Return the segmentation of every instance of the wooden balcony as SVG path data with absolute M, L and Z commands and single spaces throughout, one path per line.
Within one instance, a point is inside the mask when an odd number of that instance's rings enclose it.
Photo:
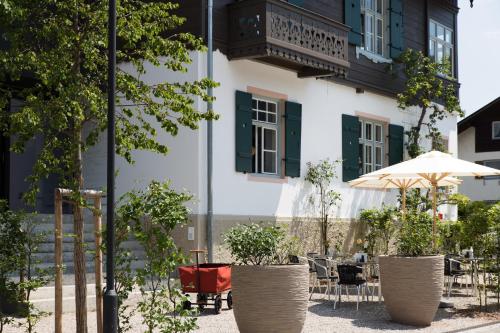
M 348 55 L 348 31 L 349 27 L 320 15 L 279 0 L 245 0 L 229 5 L 229 36 L 228 55 L 229 59 L 253 59 L 298 72 L 298 77 L 311 77 L 332 76 L 345 77 L 349 68 Z

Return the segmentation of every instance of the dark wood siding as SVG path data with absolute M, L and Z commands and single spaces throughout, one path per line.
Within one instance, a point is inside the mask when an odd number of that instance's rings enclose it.
M 500 151 L 500 140 L 492 140 L 492 121 L 500 121 L 500 102 L 490 109 L 482 113 L 479 117 L 475 119 L 473 126 L 475 127 L 475 146 L 476 152 L 485 152 Z
M 455 0 L 403 0 L 403 13 L 404 47 L 422 51 L 427 55 L 427 39 L 428 20 L 431 18 L 451 28 L 456 32 L 456 17 L 458 10 Z M 374 91 L 385 94 L 393 95 L 403 89 L 404 80 L 397 68 L 397 64 L 376 63 L 362 55 L 356 56 L 356 50 L 354 45 L 349 45 L 349 59 L 351 66 L 346 79 L 332 78 L 332 80 L 351 86 Z M 205 16 L 206 12 L 206 0 L 182 0 L 180 14 L 188 18 L 185 28 L 194 33 L 205 36 L 206 26 Z M 214 4 L 214 47 L 226 54 L 228 31 L 228 20 L 227 5 L 236 1 L 234 0 L 216 0 Z M 302 6 L 306 9 L 342 23 L 344 23 L 344 0 L 306 0 Z M 457 54 L 455 45 L 454 55 Z

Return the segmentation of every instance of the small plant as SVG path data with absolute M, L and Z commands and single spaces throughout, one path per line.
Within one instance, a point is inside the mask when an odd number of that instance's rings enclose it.
M 397 239 L 397 254 L 400 256 L 407 256 L 412 257 L 429 255 L 433 254 L 432 237 L 432 218 L 428 213 L 411 211 L 405 216 L 405 220 L 402 224 Z
M 160 183 L 153 180 L 146 190 L 128 193 L 125 197 L 127 203 L 121 207 L 119 213 L 124 223 L 129 224 L 134 237 L 138 240 L 145 252 L 145 266 L 137 270 L 135 281 L 138 285 L 143 298 L 138 302 L 137 308 L 143 319 L 143 323 L 147 327 L 146 332 L 170 332 L 174 333 L 189 332 L 196 328 L 196 320 L 191 310 L 183 309 L 183 303 L 186 299 L 179 290 L 172 285 L 172 275 L 178 266 L 186 263 L 186 258 L 174 242 L 172 235 L 174 229 L 187 222 L 189 210 L 185 205 L 193 197 L 189 194 L 176 192 L 169 187 L 169 183 Z
M 41 261 L 35 257 L 39 247 L 47 238 L 47 234 L 36 231 L 36 225 L 35 221 L 32 217 L 28 217 L 23 224 L 23 230 L 25 234 L 24 255 L 23 267 L 22 269 L 24 278 L 19 284 L 19 288 L 20 294 L 24 299 L 26 306 L 21 313 L 26 319 L 24 324 L 26 333 L 32 333 L 37 323 L 44 317 L 50 315 L 50 313 L 38 309 L 30 300 L 32 293 L 38 289 L 47 285 L 53 278 L 53 273 L 52 269 L 40 268 Z
M 256 223 L 247 225 L 239 225 L 234 227 L 224 234 L 223 239 L 237 265 L 279 265 L 287 263 L 289 255 L 298 255 L 302 254 L 303 249 L 299 238 L 294 236 L 288 236 L 282 226 L 264 226 Z
M 366 237 L 367 243 L 367 251 L 370 256 L 380 253 L 387 255 L 389 252 L 389 246 L 391 241 L 394 236 L 397 229 L 394 222 L 398 218 L 399 213 L 395 207 L 385 206 L 380 209 L 366 209 L 360 212 L 360 221 L 367 226 L 367 233 Z
M 309 161 L 307 164 L 308 169 L 305 178 L 306 181 L 312 184 L 316 192 L 310 196 L 309 200 L 312 205 L 317 207 L 319 214 L 321 245 L 321 249 L 324 254 L 326 254 L 330 246 L 328 239 L 329 219 L 330 214 L 333 208 L 338 204 L 341 199 L 341 194 L 331 189 L 331 183 L 337 178 L 336 167 L 340 164 L 340 160 L 332 162 L 328 159 L 319 161 L 316 165 Z
M 249 225 L 241 225 L 231 228 L 224 236 L 224 241 L 228 247 L 236 264 L 245 265 L 264 265 L 279 264 L 278 252 L 278 248 L 285 238 L 285 232 L 278 226 L 262 226 L 258 224 L 251 224 Z

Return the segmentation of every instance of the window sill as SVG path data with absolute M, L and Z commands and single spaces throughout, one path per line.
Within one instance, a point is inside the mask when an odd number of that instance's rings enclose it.
M 247 180 L 250 181 L 256 182 L 271 183 L 283 184 L 288 183 L 288 177 L 282 177 L 278 175 L 259 174 L 257 173 L 251 173 L 247 174 Z
M 356 49 L 356 57 L 358 60 L 361 53 L 363 55 L 370 60 L 375 63 L 385 63 L 389 64 L 394 63 L 392 59 L 381 56 L 368 51 L 362 48 L 357 46 Z

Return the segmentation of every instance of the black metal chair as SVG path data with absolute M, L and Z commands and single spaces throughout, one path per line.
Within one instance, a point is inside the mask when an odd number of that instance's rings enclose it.
M 447 297 L 449 298 L 451 294 L 452 285 L 457 282 L 457 278 L 461 277 L 465 278 L 465 283 L 467 290 L 467 295 L 469 294 L 468 289 L 467 276 L 468 274 L 466 270 L 462 269 L 461 262 L 450 257 L 446 256 L 444 259 L 445 263 L 444 264 L 444 274 L 447 279 L 448 283 L 447 288 Z
M 328 292 L 328 299 L 330 300 L 332 281 L 334 284 L 337 280 L 339 278 L 332 273 L 332 268 L 330 264 L 328 259 L 324 258 L 315 258 L 314 261 L 315 270 L 316 274 L 316 278 L 312 287 L 309 299 L 311 299 L 315 288 L 317 284 L 321 291 L 321 283 L 326 284 L 326 288 L 324 294 L 325 296 Z M 336 283 L 335 286 L 336 289 Z
M 337 269 L 339 279 L 337 283 L 337 290 L 338 302 L 341 303 L 341 292 L 342 286 L 345 286 L 347 297 L 349 297 L 348 288 L 351 287 L 355 287 L 357 291 L 357 300 L 356 309 L 359 310 L 359 297 L 361 289 L 364 288 L 366 295 L 368 300 L 368 292 L 367 281 L 364 279 L 357 276 L 363 272 L 363 270 L 361 267 L 353 265 L 343 264 L 338 264 Z M 337 299 L 334 304 L 334 310 L 336 307 Z

